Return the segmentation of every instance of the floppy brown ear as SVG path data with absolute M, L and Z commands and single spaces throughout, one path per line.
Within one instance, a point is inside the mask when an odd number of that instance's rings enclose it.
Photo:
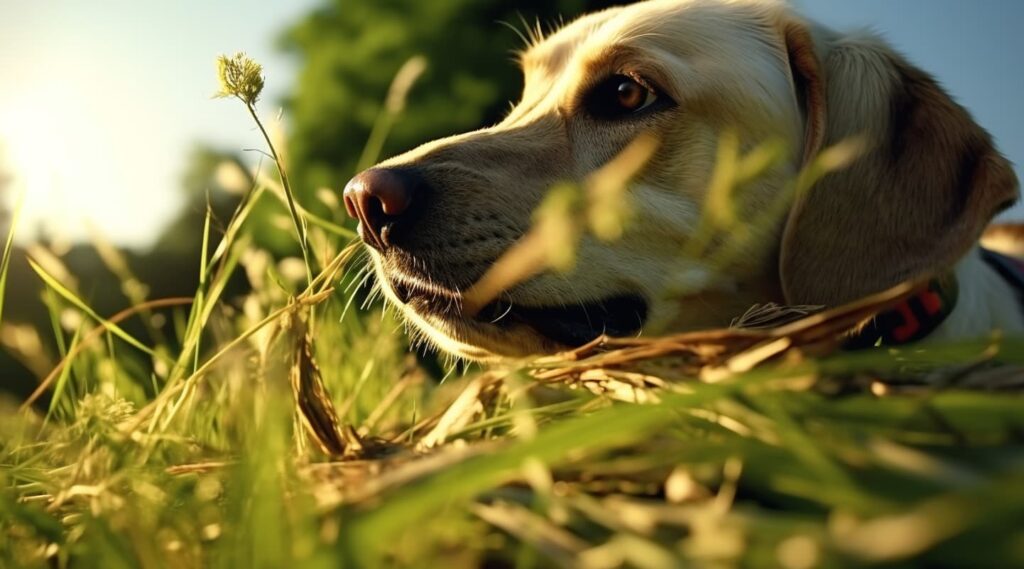
M 865 146 L 852 165 L 827 175 L 810 191 L 796 199 L 785 226 L 780 254 L 780 279 L 787 303 L 836 305 L 888 288 L 906 280 L 949 268 L 973 246 L 992 217 L 1018 199 L 1017 180 L 1008 162 L 996 151 L 989 135 L 927 75 L 874 38 L 842 38 L 825 29 L 812 29 L 797 21 L 785 24 L 784 35 L 797 89 L 806 115 L 806 159 L 823 148 L 857 136 Z

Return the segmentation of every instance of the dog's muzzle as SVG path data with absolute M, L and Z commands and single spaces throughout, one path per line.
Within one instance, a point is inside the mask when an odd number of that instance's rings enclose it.
M 379 278 L 402 309 L 414 313 L 449 337 L 464 344 L 475 345 L 503 355 L 519 355 L 523 334 L 534 336 L 534 341 L 527 343 L 556 349 L 580 346 L 604 334 L 612 336 L 630 336 L 640 331 L 648 316 L 648 303 L 641 295 L 624 294 L 588 301 L 552 299 L 551 305 L 530 306 L 514 301 L 514 290 L 489 304 L 472 317 L 463 315 L 460 290 L 468 288 L 497 257 L 474 261 L 472 270 L 451 271 L 451 266 L 458 266 L 458 253 L 422 256 L 424 233 L 420 219 L 429 208 L 430 184 L 416 167 L 374 168 L 361 173 L 348 183 L 344 191 L 344 202 L 349 215 L 359 221 L 358 232 L 362 240 L 374 250 Z M 438 222 L 457 224 L 457 220 L 445 219 Z

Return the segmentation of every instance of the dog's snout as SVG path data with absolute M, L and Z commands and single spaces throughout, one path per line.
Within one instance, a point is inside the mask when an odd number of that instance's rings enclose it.
M 381 251 L 392 245 L 392 234 L 397 226 L 407 219 L 417 194 L 422 194 L 426 183 L 416 170 L 409 168 L 396 169 L 386 168 L 373 168 L 359 174 L 349 181 L 344 190 L 344 202 L 348 214 L 360 222 L 359 233 L 364 242 Z

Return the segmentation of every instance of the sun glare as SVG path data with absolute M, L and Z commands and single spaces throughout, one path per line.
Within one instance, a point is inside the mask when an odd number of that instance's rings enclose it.
M 24 108 L 0 109 L 0 136 L 4 142 L 7 160 L 17 183 L 24 189 L 42 190 L 48 184 L 48 180 L 61 168 L 54 153 L 57 149 L 47 142 L 59 138 L 54 120 L 43 108 L 28 106 Z
M 104 204 L 102 187 L 97 196 L 94 181 L 102 175 L 97 155 L 102 153 L 103 132 L 65 90 L 63 95 L 59 85 L 51 85 L 25 91 L 0 105 L 0 153 L 5 173 L 10 177 L 13 191 L 4 196 L 9 206 L 14 203 L 14 195 L 24 194 L 21 229 L 18 236 L 20 240 L 33 239 L 40 231 L 53 238 L 75 238 L 81 234 L 85 220 L 93 217 Z M 85 199 L 88 195 L 99 199 Z
M 62 188 L 74 178 L 68 175 L 74 172 L 74 154 L 68 144 L 72 130 L 67 124 L 60 124 L 67 118 L 61 116 L 60 107 L 46 92 L 37 92 L 23 96 L 0 109 L 0 139 L 3 145 L 7 168 L 12 177 L 14 191 L 25 195 L 22 215 L 27 227 L 37 226 L 41 223 L 51 225 L 63 214 L 60 196 Z

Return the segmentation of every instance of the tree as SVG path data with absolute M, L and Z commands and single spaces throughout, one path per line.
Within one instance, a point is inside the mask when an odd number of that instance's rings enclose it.
M 521 90 L 522 82 L 512 54 L 524 44 L 514 28 L 521 30 L 539 21 L 544 29 L 582 13 L 625 2 L 606 0 L 431 0 L 427 3 L 408 0 L 377 0 L 373 2 L 330 0 L 285 34 L 282 45 L 301 59 L 301 73 L 293 96 L 285 103 L 293 118 L 289 148 L 292 180 L 306 196 L 317 187 L 339 188 L 353 175 L 357 160 L 383 104 L 384 96 L 395 73 L 407 59 L 420 53 L 428 59 L 428 70 L 411 92 L 404 113 L 392 131 L 383 151 L 388 156 L 433 139 L 497 122 Z

